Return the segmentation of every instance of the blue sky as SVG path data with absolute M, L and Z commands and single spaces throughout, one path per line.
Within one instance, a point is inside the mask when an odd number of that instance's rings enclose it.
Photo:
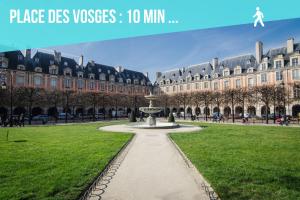
M 294 37 L 296 42 L 300 42 L 300 19 L 287 20 L 268 22 L 265 24 L 265 28 L 253 28 L 252 24 L 234 26 L 201 30 L 190 31 L 140 37 L 115 40 L 80 44 L 65 46 L 53 47 L 48 49 L 55 49 L 62 52 L 62 54 L 77 59 L 81 54 L 84 55 L 85 62 L 92 60 L 104 64 L 114 66 L 122 66 L 129 69 L 145 72 L 149 72 L 151 80 L 155 80 L 155 72 L 160 71 L 164 71 L 176 68 L 209 61 L 214 57 L 223 58 L 251 53 L 254 54 L 255 50 L 255 42 L 259 40 L 263 42 L 265 52 L 269 49 L 286 45 L 286 40 L 291 37 Z

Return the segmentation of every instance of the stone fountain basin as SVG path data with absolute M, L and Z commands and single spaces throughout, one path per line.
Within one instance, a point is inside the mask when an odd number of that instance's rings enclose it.
M 161 112 L 162 108 L 158 107 L 140 107 L 139 110 L 143 112 L 148 114 L 152 114 Z
M 156 125 L 152 126 L 151 126 L 146 123 L 137 123 L 129 124 L 128 126 L 135 128 L 148 129 L 168 129 L 179 128 L 180 126 L 179 124 L 167 122 L 156 122 Z

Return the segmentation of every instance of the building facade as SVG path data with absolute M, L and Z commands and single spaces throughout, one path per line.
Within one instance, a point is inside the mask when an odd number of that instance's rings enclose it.
M 31 50 L 28 49 L 23 52 L 21 51 L 15 51 L 0 53 L 0 67 L 2 83 L 5 82 L 9 88 L 11 83 L 14 88 L 22 87 L 41 88 L 45 90 L 71 91 L 76 92 L 92 92 L 108 94 L 120 94 L 136 96 L 143 96 L 149 93 L 149 88 L 151 83 L 148 77 L 148 73 L 143 73 L 126 69 L 120 66 L 114 67 L 96 63 L 93 61 L 89 61 L 85 66 L 84 63 L 83 56 L 80 57 L 78 62 L 71 58 L 62 56 L 60 52 L 47 53 L 42 51 L 38 51 L 33 55 L 31 55 Z M 43 114 L 47 114 L 48 107 L 43 108 Z M 63 112 L 61 107 L 58 112 Z
M 296 115 L 300 110 L 300 102 L 298 101 L 300 94 L 300 43 L 295 43 L 293 38 L 287 40 L 286 46 L 269 50 L 264 53 L 263 47 L 263 43 L 259 41 L 255 43 L 255 55 L 242 55 L 230 58 L 226 58 L 222 60 L 215 58 L 210 62 L 190 66 L 163 72 L 157 72 L 155 85 L 157 85 L 156 92 L 160 94 L 174 95 L 180 93 L 188 93 L 200 91 L 224 91 L 228 89 L 246 88 L 252 88 L 257 86 L 270 85 L 276 85 L 283 84 L 287 91 L 292 99 L 296 99 L 286 106 L 286 113 L 290 115 Z M 260 116 L 263 112 L 264 103 L 258 102 L 243 109 L 247 112 L 251 106 L 253 114 Z M 196 108 L 190 105 L 186 107 L 188 113 L 196 114 Z M 197 113 L 203 113 L 204 107 L 197 108 Z M 220 106 L 220 112 L 224 113 L 225 106 Z M 235 105 L 236 110 L 240 110 L 241 105 Z M 215 109 L 214 105 L 212 105 L 210 115 Z M 175 111 L 177 108 L 169 108 Z M 268 108 L 272 111 L 272 107 Z

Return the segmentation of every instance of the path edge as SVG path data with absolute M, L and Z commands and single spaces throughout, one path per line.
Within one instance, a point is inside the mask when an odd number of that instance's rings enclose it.
M 173 133 L 167 133 L 167 136 L 168 138 L 179 153 L 188 167 L 189 168 L 193 171 L 195 175 L 200 176 L 200 180 L 199 177 L 194 177 L 197 178 L 197 181 L 202 182 L 201 185 L 202 189 L 203 187 L 210 200 L 221 200 L 221 199 L 217 193 L 214 190 L 211 185 L 204 177 L 200 172 L 194 165 L 180 148 L 171 137 L 171 134 Z M 178 134 L 187 134 L 183 132 L 181 133 Z
M 76 199 L 79 200 L 84 200 L 88 199 L 89 195 L 94 189 L 99 181 L 100 181 L 102 177 L 104 177 L 107 171 L 110 167 L 115 161 L 125 150 L 133 140 L 136 136 L 136 133 L 129 133 L 133 135 L 131 137 L 119 150 L 109 161 L 105 166 L 103 170 L 97 174 L 93 180 L 89 183 L 87 187 L 86 186 L 78 196 Z

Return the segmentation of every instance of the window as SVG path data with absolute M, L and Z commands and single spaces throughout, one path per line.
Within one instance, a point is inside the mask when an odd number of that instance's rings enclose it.
M 138 79 L 134 79 L 134 84 L 138 84 L 139 82 L 139 80 Z
M 230 75 L 229 70 L 225 70 L 224 72 L 224 76 L 229 76 Z
M 227 89 L 229 86 L 229 82 L 230 81 L 226 80 L 224 82 L 224 89 Z
M 292 58 L 292 66 L 298 66 L 298 58 Z
M 283 80 L 282 79 L 282 72 L 281 71 L 277 71 L 275 75 L 276 77 L 275 76 L 276 80 L 277 81 Z
M 169 87 L 167 86 L 166 88 L 166 92 L 169 92 Z
M 49 70 L 50 74 L 56 75 L 57 73 L 58 75 L 58 71 L 56 67 L 51 67 Z
M 109 78 L 110 81 L 113 82 L 115 81 L 115 76 L 114 75 L 110 75 Z
M 300 71 L 298 68 L 297 70 L 293 70 L 292 73 L 293 80 L 300 80 Z
M 123 83 L 123 78 L 119 78 L 118 82 L 121 83 Z
M 71 88 L 71 79 L 67 78 L 68 79 L 64 79 L 64 84 L 65 88 Z
M 173 86 L 173 92 L 177 91 L 176 90 L 176 86 Z
M 25 76 L 23 75 L 17 75 L 16 80 L 17 85 L 24 85 L 25 81 Z
M 17 68 L 19 70 L 25 70 L 26 69 L 24 65 L 18 65 Z
M 253 87 L 254 85 L 254 79 L 252 78 L 248 78 L 248 87 Z
M 204 88 L 207 89 L 208 87 L 208 82 L 204 82 Z
M 238 67 L 235 71 L 235 74 L 240 74 L 241 73 L 241 69 L 239 68 Z
M 95 79 L 95 75 L 93 74 L 89 74 L 89 79 L 94 80 Z
M 105 85 L 103 84 L 101 84 L 100 87 L 103 92 L 105 89 Z
M 249 73 L 253 73 L 253 68 L 250 68 L 246 71 Z
M 280 69 L 282 66 L 282 61 L 275 61 L 275 67 L 276 69 Z
M 57 86 L 57 79 L 55 78 L 51 78 L 50 82 L 50 86 L 53 88 L 56 88 Z
M 127 79 L 127 84 L 131 84 L 131 79 Z M 161 83 L 162 85 L 162 82 Z
M 50 60 L 50 65 L 54 65 L 54 61 L 52 60 Z
M 94 90 L 95 86 L 95 85 L 94 81 L 90 81 L 89 84 L 89 88 L 90 90 Z
M 261 67 L 262 71 L 268 70 L 267 69 L 267 63 L 262 63 Z
M 183 86 L 181 84 L 180 86 L 180 91 L 184 90 L 183 89 Z
M 195 80 L 200 80 L 200 76 L 198 75 L 196 75 L 195 78 Z
M 83 72 L 78 72 L 78 78 L 83 78 Z
M 42 77 L 38 76 L 35 76 L 34 79 L 34 85 L 37 86 L 41 86 L 42 82 Z
M 37 72 L 41 73 L 42 72 L 42 68 L 40 67 L 35 67 L 34 71 L 35 69 L 35 72 Z
M 78 85 L 78 89 L 83 89 L 83 87 L 84 83 L 82 79 L 78 79 L 77 83 Z
M 241 86 L 241 81 L 242 80 L 238 79 L 236 81 L 236 88 L 240 88 Z
M 190 90 L 190 84 L 187 84 L 187 90 Z
M 218 82 L 214 82 L 214 90 L 218 90 Z
M 101 73 L 100 75 L 100 79 L 101 81 L 105 81 L 106 79 L 106 77 L 104 73 Z
M 263 83 L 267 82 L 267 75 L 268 74 L 264 73 L 262 74 L 261 75 L 261 83 Z
M 64 75 L 67 76 L 71 76 L 72 72 L 70 68 L 68 68 L 64 70 Z
M 195 86 L 196 89 L 199 89 L 199 83 L 196 83 Z
M 300 85 L 295 85 L 293 88 L 293 93 L 294 95 L 293 94 L 294 98 L 300 98 Z

